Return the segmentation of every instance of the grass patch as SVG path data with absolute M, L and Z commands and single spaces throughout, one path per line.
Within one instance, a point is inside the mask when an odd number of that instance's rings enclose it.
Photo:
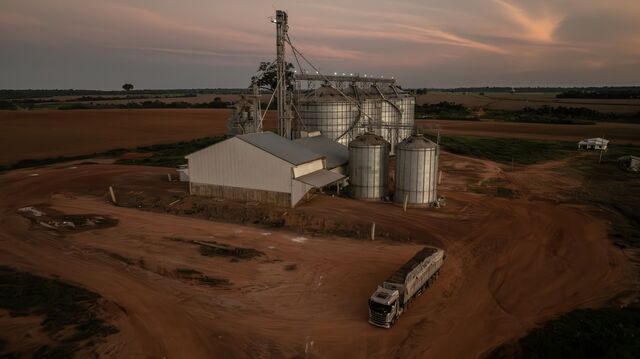
M 65 283 L 56 279 L 45 278 L 18 271 L 8 267 L 0 266 L 0 308 L 7 309 L 12 317 L 37 315 L 46 317 L 41 324 L 42 329 L 53 339 L 59 340 L 54 346 L 40 346 L 32 356 L 40 358 L 64 358 L 73 356 L 74 352 L 80 348 L 82 342 L 90 338 L 107 336 L 119 331 L 113 326 L 108 324 L 95 316 L 94 310 L 100 295 L 85 289 Z M 65 330 L 72 329 L 67 335 Z M 65 334 L 60 337 L 63 330 Z
M 120 160 L 116 163 L 135 165 L 143 165 L 165 167 L 172 167 L 174 168 L 187 163 L 185 156 L 223 140 L 227 137 L 224 136 L 218 136 L 214 137 L 207 137 L 188 141 L 184 141 L 168 144 L 162 144 L 138 147 L 132 150 L 134 152 L 153 152 L 152 156 L 147 158 Z
M 586 108 L 562 107 L 564 106 L 552 107 L 547 105 L 537 108 L 526 107 L 518 111 L 496 110 L 487 110 L 484 117 L 498 121 L 526 123 L 560 124 L 583 125 L 592 125 L 599 121 L 610 120 L 630 116 L 626 114 L 622 115 L 602 113 L 597 111 Z
M 514 197 L 514 193 L 510 188 L 500 186 L 496 188 L 496 195 L 499 197 L 512 198 Z
M 172 143 L 138 147 L 131 149 L 115 149 L 103 152 L 73 156 L 63 156 L 41 159 L 28 159 L 7 165 L 0 165 L 0 171 L 6 171 L 18 169 L 44 166 L 64 162 L 81 160 L 98 157 L 118 157 L 130 152 L 151 152 L 154 154 L 150 157 L 141 159 L 129 159 L 116 161 L 119 164 L 140 165 L 166 167 L 174 168 L 187 163 L 185 156 L 223 140 L 227 137 L 225 136 L 216 136 Z
M 564 158 L 575 152 L 575 144 L 571 142 L 560 142 L 538 141 L 519 139 L 488 138 L 467 136 L 441 136 L 440 143 L 445 150 L 456 154 L 487 159 L 497 162 L 508 164 L 514 163 L 519 164 L 526 165 Z M 435 141 L 436 137 L 431 135 L 427 135 L 430 139 Z
M 226 286 L 231 284 L 229 280 L 220 278 L 216 278 L 207 276 L 196 270 L 188 268 L 177 268 L 175 271 L 178 277 L 191 281 L 195 281 L 201 284 L 212 286 Z
M 612 222 L 611 235 L 618 246 L 640 248 L 640 188 L 637 184 L 640 180 L 640 174 L 624 171 L 618 167 L 617 159 L 624 155 L 633 155 L 640 156 L 640 147 L 632 146 L 611 146 L 608 151 L 604 153 L 602 161 L 599 161 L 599 153 L 595 152 L 588 153 L 584 156 L 574 161 L 565 170 L 568 175 L 581 177 L 584 184 L 575 191 L 574 196 L 578 201 L 596 206 L 605 210 L 604 215 Z
M 193 269 L 187 268 L 177 268 L 176 271 L 177 274 L 181 276 L 192 276 L 201 274 L 202 273 L 198 271 Z
M 238 259 L 243 259 L 248 260 L 260 256 L 264 255 L 264 253 L 252 248 L 233 247 L 211 241 L 207 241 L 205 242 L 199 242 L 200 247 L 199 250 L 201 255 L 206 256 L 227 256 L 232 257 Z
M 198 278 L 198 281 L 203 284 L 211 286 L 226 286 L 230 284 L 229 280 L 225 279 L 215 278 L 203 275 Z
M 606 308 L 597 310 L 589 309 L 573 311 L 547 323 L 543 326 L 532 331 L 516 343 L 501 347 L 488 356 L 492 358 L 503 358 L 556 359 L 568 359 L 611 358 L 622 359 L 640 358 L 640 309 L 634 308 Z
M 18 169 L 44 166 L 64 162 L 80 160 L 98 157 L 113 157 L 120 156 L 128 151 L 124 149 L 115 149 L 104 152 L 81 155 L 73 156 L 63 156 L 41 159 L 25 159 L 9 165 L 0 165 L 0 171 L 6 171 Z
M 470 109 L 463 105 L 451 102 L 444 101 L 439 103 L 418 105 L 415 106 L 415 114 L 417 119 L 438 119 L 461 120 L 478 120 L 478 118 L 474 115 Z
M 293 271 L 297 270 L 297 264 L 288 264 L 284 266 L 284 270 L 287 271 Z

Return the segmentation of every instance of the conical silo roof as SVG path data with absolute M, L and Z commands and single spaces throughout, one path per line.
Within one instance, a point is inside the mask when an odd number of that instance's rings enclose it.
M 367 132 L 357 137 L 349 143 L 349 147 L 359 147 L 380 146 L 390 146 L 389 142 L 387 141 L 381 136 L 371 132 Z
M 433 149 L 437 148 L 437 144 L 421 135 L 412 135 L 401 142 L 397 146 L 397 150 L 416 150 L 429 149 Z

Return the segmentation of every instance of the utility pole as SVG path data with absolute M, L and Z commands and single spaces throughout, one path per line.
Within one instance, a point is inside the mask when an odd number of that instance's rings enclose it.
M 290 110 L 289 104 L 286 73 L 285 42 L 287 38 L 288 26 L 288 16 L 286 12 L 281 10 L 277 10 L 275 20 L 273 20 L 276 24 L 276 38 L 277 56 L 276 60 L 277 70 L 277 96 L 278 118 L 278 134 L 292 140 Z
M 604 149 L 604 134 L 601 138 L 600 143 L 600 148 L 599 163 L 601 163 L 602 159 L 602 157 Z

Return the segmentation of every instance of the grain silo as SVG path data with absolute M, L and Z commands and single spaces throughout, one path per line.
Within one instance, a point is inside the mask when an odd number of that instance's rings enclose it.
M 400 120 L 400 124 L 398 132 L 398 142 L 400 142 L 407 138 L 411 136 L 414 125 L 415 111 L 415 97 L 409 94 L 398 88 L 393 87 L 396 92 L 396 102 L 402 111 L 402 115 Z
M 298 109 L 301 125 L 305 131 L 320 131 L 322 135 L 330 139 L 341 143 L 347 145 L 351 139 L 350 130 L 354 124 L 358 116 L 358 109 L 352 100 L 347 99 L 336 88 L 326 84 L 323 85 L 306 95 L 305 97 L 299 100 Z
M 388 165 L 390 145 L 384 138 L 374 133 L 369 132 L 359 136 L 349 143 L 349 185 L 350 193 L 355 199 L 370 200 L 380 200 L 387 196 L 388 192 Z
M 431 204 L 437 202 L 438 158 L 439 152 L 438 145 L 420 135 L 413 135 L 401 142 L 396 148 L 396 161 L 395 184 L 394 202 L 402 205 L 406 201 L 408 206 L 417 207 L 423 207 Z

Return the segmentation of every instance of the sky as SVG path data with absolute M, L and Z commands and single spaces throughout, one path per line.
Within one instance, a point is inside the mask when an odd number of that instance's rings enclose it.
M 640 0 L 277 0 L 0 0 L 0 88 L 119 89 L 126 81 L 138 88 L 213 88 L 246 87 L 260 61 L 272 61 L 275 56 L 275 26 L 269 20 L 278 8 L 289 13 L 290 36 L 294 45 L 323 73 L 356 73 L 395 78 L 404 87 L 517 86 L 567 86 L 640 85 Z

